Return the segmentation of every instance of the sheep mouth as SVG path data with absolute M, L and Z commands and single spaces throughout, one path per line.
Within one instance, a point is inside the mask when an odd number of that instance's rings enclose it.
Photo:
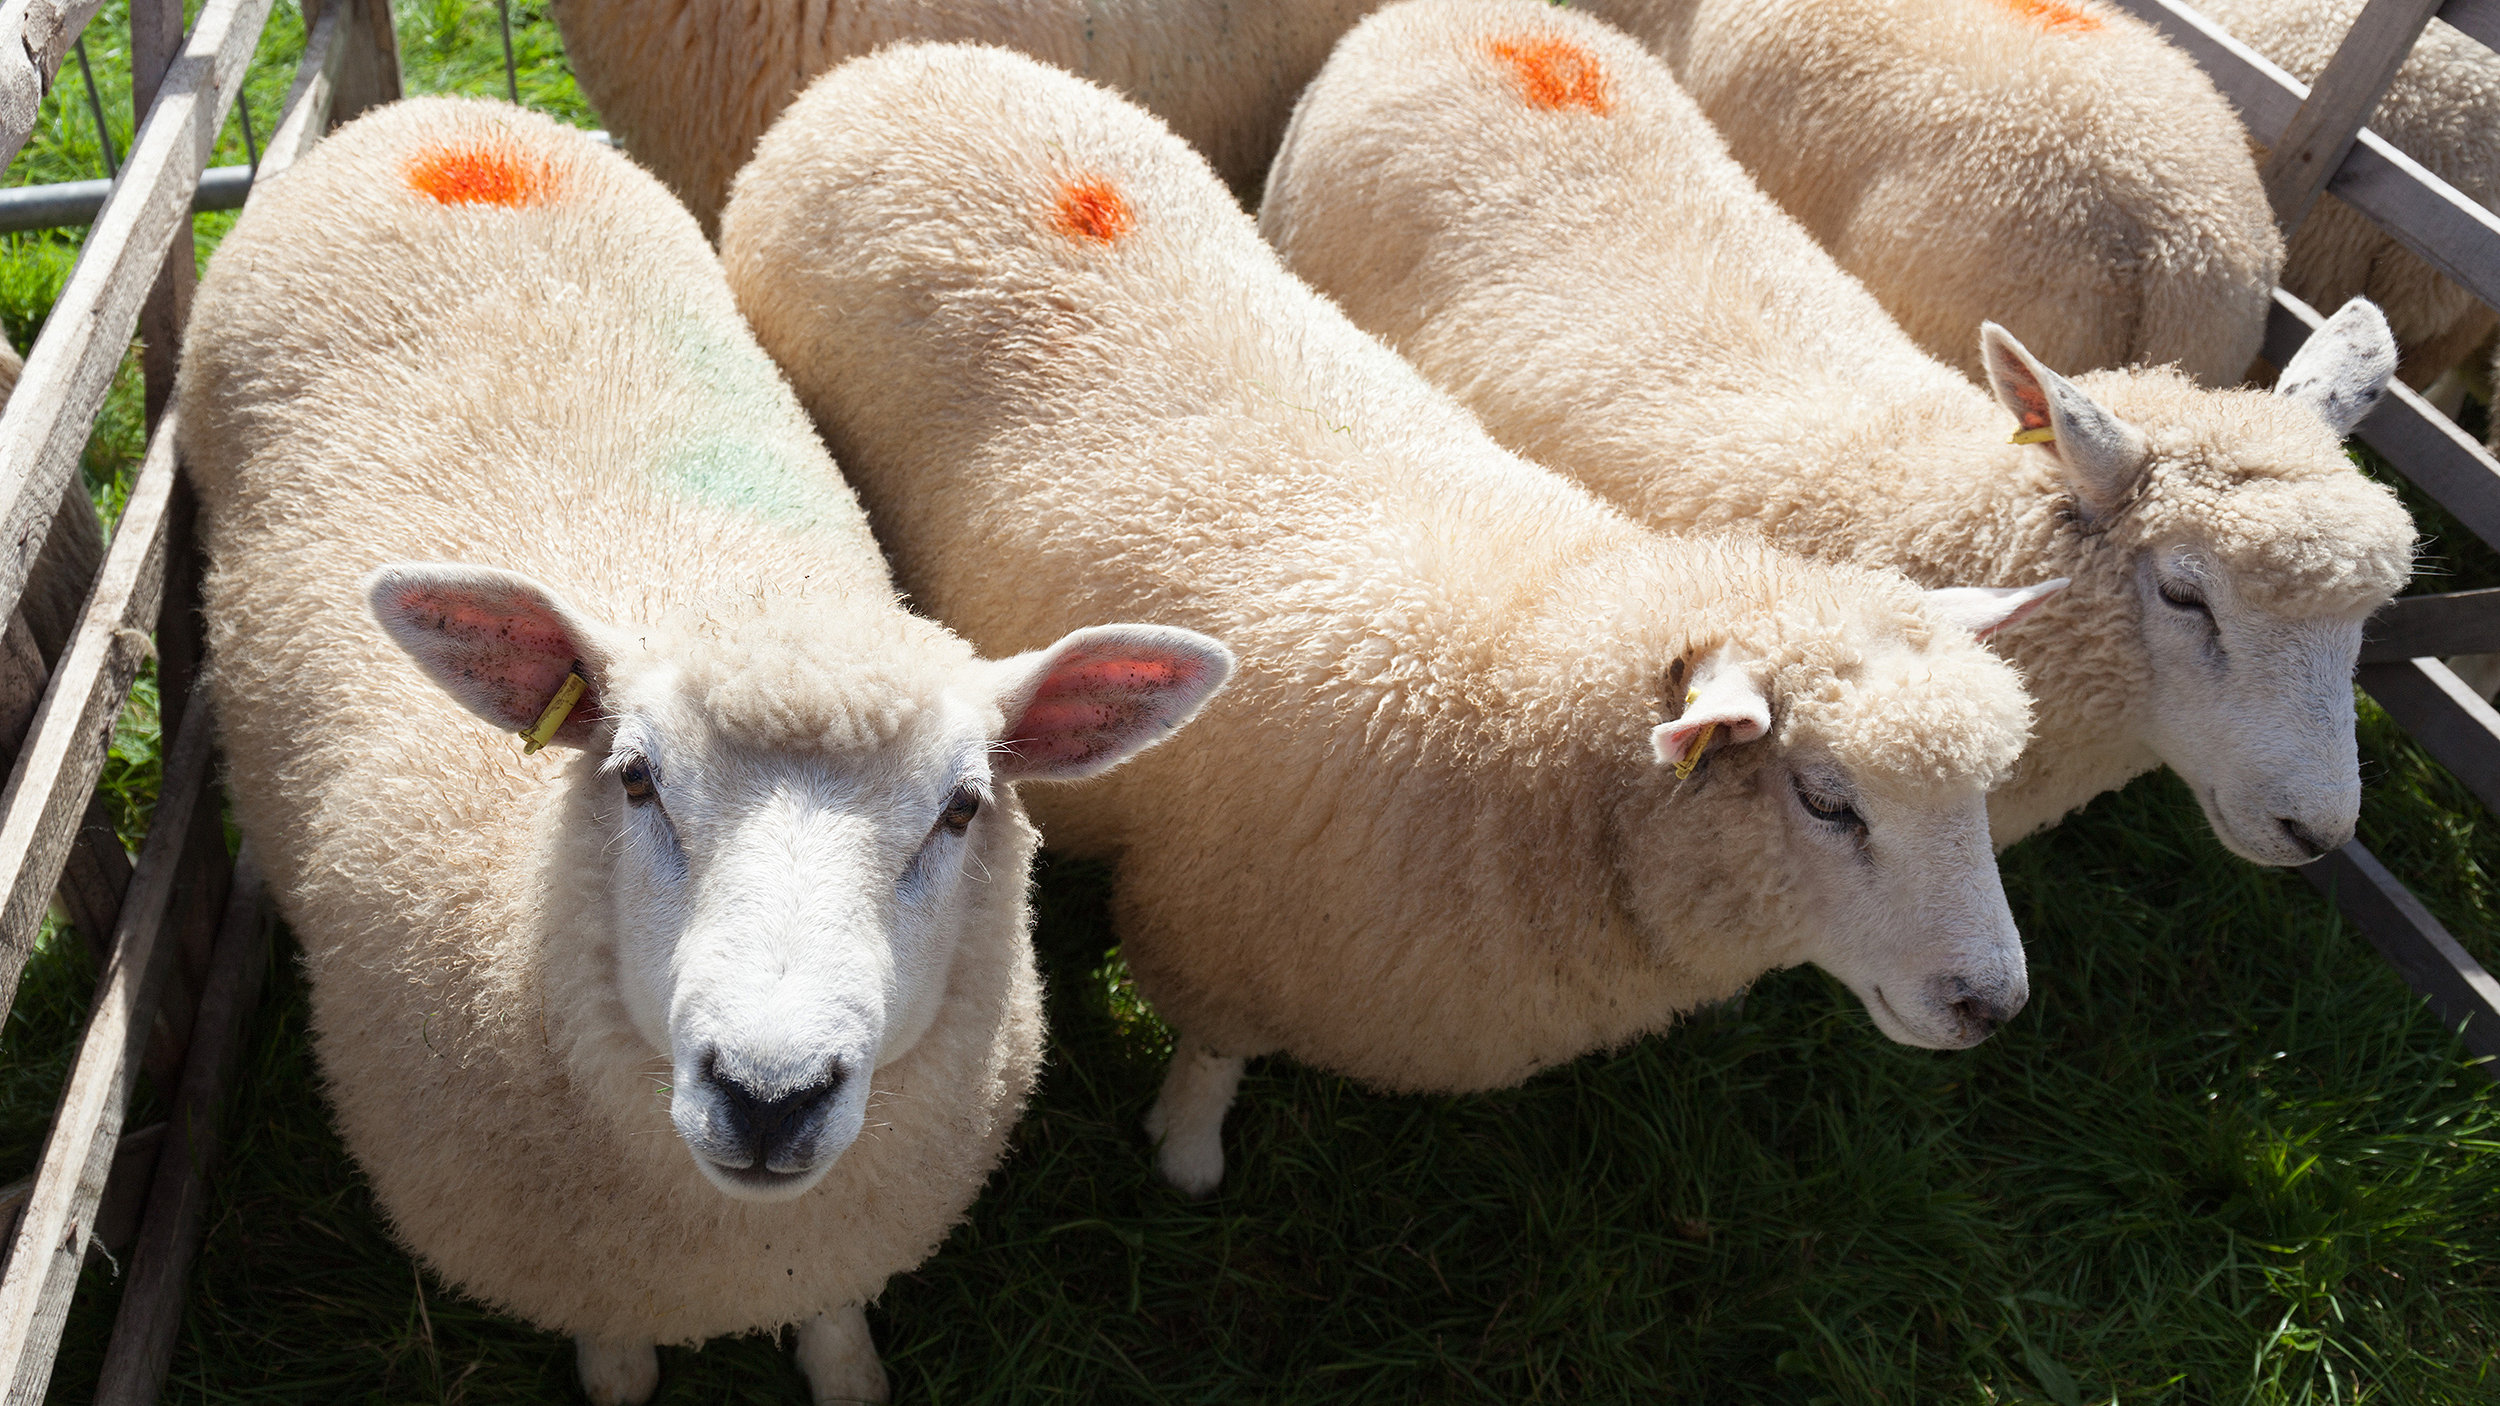
M 792 1199 L 813 1187 L 829 1169 L 830 1162 L 800 1171 L 775 1171 L 761 1164 L 733 1167 L 697 1153 L 696 1160 L 706 1175 L 719 1189 L 738 1199 L 773 1201 Z

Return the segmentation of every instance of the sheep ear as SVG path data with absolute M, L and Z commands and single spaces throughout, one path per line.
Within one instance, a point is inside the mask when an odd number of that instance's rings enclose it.
M 1750 670 L 1732 661 L 1723 650 L 1703 662 L 1695 671 L 1682 715 L 1653 729 L 1651 737 L 1656 762 L 1688 772 L 1714 744 L 1734 747 L 1765 736 L 1771 723 L 1767 695 Z
M 387 632 L 445 692 L 489 723 L 518 734 L 535 727 L 577 668 L 588 684 L 549 741 L 574 747 L 588 746 L 599 718 L 610 655 L 600 644 L 601 630 L 532 578 L 508 571 L 456 564 L 402 563 L 376 570 L 364 583 L 369 608 Z
M 2142 434 L 2035 359 L 2009 332 L 1991 321 L 1981 326 L 1982 358 L 1995 396 L 2018 419 L 2017 442 L 2035 444 L 2061 463 L 2070 491 L 2090 518 L 2104 518 L 2126 503 L 2148 463 L 2148 446 Z
M 2311 334 L 2281 373 L 2274 394 L 2312 406 L 2338 436 L 2349 435 L 2381 400 L 2397 367 L 2398 349 L 2382 312 L 2367 299 L 2354 297 Z
M 1046 648 L 997 662 L 998 701 L 1007 724 L 992 773 L 1003 781 L 1081 779 L 1110 769 L 1185 724 L 1231 675 L 1234 656 L 1216 640 L 1185 629 L 1131 624 L 1081 628 Z
M 2069 578 L 2057 578 L 2028 587 L 2016 588 L 1962 587 L 1932 589 L 1923 593 L 1929 613 L 1944 621 L 1965 628 L 1983 640 L 2024 621 L 2070 584 Z

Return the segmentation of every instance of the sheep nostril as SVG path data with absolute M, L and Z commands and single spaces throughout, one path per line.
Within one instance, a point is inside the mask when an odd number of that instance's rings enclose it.
M 1965 1031 L 1983 1039 L 1993 1034 L 2003 1022 L 2004 1017 L 1995 1006 L 1976 997 L 1970 997 L 1952 1003 L 1951 1008 Z
M 2334 846 L 2325 843 L 2309 829 L 2293 819 L 2277 816 L 2278 825 L 2297 850 L 2308 859 L 2316 859 Z
M 707 1060 L 704 1075 L 719 1097 L 733 1140 L 747 1156 L 746 1167 L 758 1167 L 769 1162 L 812 1123 L 816 1114 L 838 1094 L 844 1081 L 844 1069 L 837 1063 L 829 1067 L 824 1077 L 796 1089 L 772 1084 L 760 1087 L 721 1069 L 716 1058 Z

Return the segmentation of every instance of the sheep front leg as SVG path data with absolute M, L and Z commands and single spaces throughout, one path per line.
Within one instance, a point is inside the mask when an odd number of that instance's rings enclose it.
M 586 1395 L 593 1406 L 640 1406 L 654 1395 L 659 1375 L 655 1347 L 651 1342 L 601 1338 L 584 1335 L 576 1337 L 577 1370 Z
M 891 1398 L 889 1385 L 861 1307 L 851 1306 L 816 1316 L 799 1326 L 795 1356 L 810 1386 L 814 1406 L 830 1406 L 834 1403 L 885 1403 Z
M 1180 1037 L 1157 1102 L 1144 1119 L 1145 1132 L 1158 1144 L 1157 1167 L 1167 1182 L 1195 1200 L 1206 1197 L 1219 1187 L 1225 1166 L 1220 1132 L 1244 1071 L 1244 1058 L 1220 1056 L 1184 1032 Z

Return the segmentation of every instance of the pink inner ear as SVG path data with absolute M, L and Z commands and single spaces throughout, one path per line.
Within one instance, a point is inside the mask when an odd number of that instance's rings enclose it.
M 2021 430 L 2049 428 L 2052 424 L 2046 387 L 2010 349 L 1994 348 L 1990 354 L 1996 365 L 1998 387 L 2002 393 L 2012 398 Z
M 528 598 L 491 599 L 475 591 L 428 585 L 411 585 L 393 593 L 389 605 L 403 620 L 437 638 L 427 651 L 431 665 L 458 680 L 466 702 L 518 731 L 535 723 L 578 659 L 578 646 L 559 618 Z M 575 705 L 560 736 L 587 726 L 597 713 L 597 698 L 587 690 Z
M 1111 753 L 1154 726 L 1169 712 L 1175 695 L 1194 694 L 1205 673 L 1205 662 L 1183 655 L 1136 652 L 1104 653 L 1076 651 L 1058 661 L 1014 722 L 1005 744 L 1027 770 L 1045 771 L 1083 765 Z

